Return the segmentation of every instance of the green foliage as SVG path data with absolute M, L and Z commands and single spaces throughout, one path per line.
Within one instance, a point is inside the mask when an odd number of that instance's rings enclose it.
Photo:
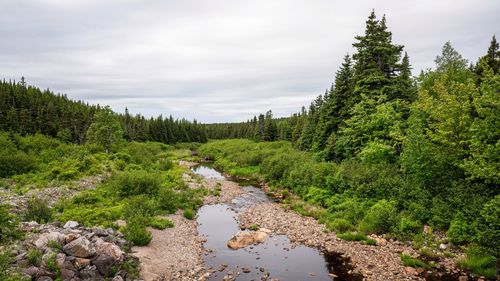
M 332 221 L 327 223 L 327 229 L 331 231 L 335 231 L 341 233 L 343 233 L 349 231 L 353 229 L 353 227 L 352 223 L 345 219 L 339 218 L 337 218 Z
M 195 218 L 196 212 L 194 210 L 190 209 L 186 209 L 185 211 L 184 209 L 183 215 L 186 219 L 193 220 Z
M 495 278 L 497 273 L 497 269 L 496 267 L 497 263 L 497 259 L 493 255 L 485 254 L 486 250 L 475 247 L 472 247 L 467 250 L 465 259 L 460 260 L 458 264 L 463 268 L 467 269 L 471 271 L 475 274 L 489 278 Z
M 35 221 L 39 223 L 45 223 L 49 222 L 52 218 L 53 214 L 53 210 L 49 207 L 47 201 L 43 199 L 37 197 L 33 197 L 28 200 L 26 210 L 24 217 L 26 221 Z
M 6 250 L 0 251 L 0 280 L 5 281 L 28 281 L 32 279 L 30 278 L 25 276 L 20 273 L 16 268 L 12 266 L 14 262 L 14 257 L 13 257 L 8 249 L 4 249 Z
M 397 227 L 394 231 L 397 235 L 400 238 L 405 239 L 409 239 L 413 238 L 414 235 L 420 233 L 422 229 L 422 224 L 418 221 L 406 216 L 402 216 L 399 220 L 399 223 Z
M 150 222 L 149 218 L 144 218 L 140 216 L 135 216 L 127 219 L 127 224 L 122 231 L 126 239 L 132 243 L 137 246 L 143 246 L 148 245 L 152 238 L 152 234 L 146 229 L 146 225 Z
M 364 234 L 359 232 L 345 232 L 347 233 L 342 233 L 337 235 L 338 238 L 349 241 L 365 241 L 369 238 Z
M 138 170 L 134 171 L 122 172 L 117 173 L 110 178 L 109 183 L 112 189 L 116 191 L 119 196 L 124 197 L 136 195 L 143 195 L 141 194 L 153 195 L 157 194 L 160 188 L 160 180 L 159 175 L 142 170 Z
M 463 220 L 463 216 L 457 216 L 451 223 L 449 228 L 446 234 L 450 241 L 456 245 L 462 245 L 468 243 L 474 235 L 474 231 L 473 227 L 470 223 Z
M 257 231 L 259 229 L 259 225 L 255 224 L 253 224 L 248 228 L 253 231 Z
M 43 253 L 37 248 L 30 248 L 27 253 L 27 259 L 31 265 L 39 267 L 42 259 L 42 255 Z
M 401 257 L 401 260 L 405 266 L 417 267 L 427 269 L 431 267 L 428 264 L 421 260 L 417 258 L 413 258 L 409 255 L 407 254 L 403 254 L 399 257 Z
M 7 241 L 14 238 L 18 238 L 20 235 L 20 233 L 18 229 L 18 224 L 16 217 L 10 213 L 7 205 L 1 204 L 0 205 L 0 244 L 2 244 Z
M 162 230 L 167 228 L 171 228 L 174 227 L 174 223 L 171 221 L 167 219 L 159 217 L 154 217 L 150 219 L 149 226 L 151 226 L 151 227 Z
M 107 153 L 111 146 L 120 141 L 123 137 L 123 131 L 119 122 L 119 120 L 115 113 L 108 107 L 106 107 L 94 114 L 94 121 L 90 126 L 87 131 L 87 142 L 102 145 L 105 149 Z
M 396 225 L 397 219 L 397 211 L 395 207 L 395 202 L 392 202 L 384 200 L 380 200 L 374 205 L 370 208 L 361 222 L 359 226 L 360 230 L 369 233 L 384 233 L 389 231 Z
M 138 216 L 145 218 L 150 218 L 154 216 L 158 211 L 158 206 L 156 201 L 151 199 L 145 195 L 137 195 L 139 196 L 130 197 L 125 200 L 125 204 L 123 210 L 123 214 L 124 218 L 128 219 L 133 217 Z

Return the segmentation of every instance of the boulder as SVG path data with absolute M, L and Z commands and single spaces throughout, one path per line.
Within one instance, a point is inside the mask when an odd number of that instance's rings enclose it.
M 81 237 L 67 244 L 63 247 L 63 250 L 66 254 L 77 257 L 85 258 L 93 256 L 95 252 L 93 247 L 91 243 L 88 239 L 84 237 Z
M 42 276 L 38 278 L 37 277 L 36 281 L 53 281 L 53 279 L 51 277 L 47 276 Z
M 107 255 L 113 258 L 116 262 L 120 262 L 122 261 L 124 256 L 124 252 L 116 245 L 112 243 L 106 242 L 101 239 L 96 239 L 95 246 L 95 251 L 96 255 Z
M 67 221 L 64 226 L 64 228 L 75 228 L 79 226 L 79 223 L 75 221 Z
M 65 235 L 59 232 L 57 232 L 53 231 L 53 232 L 44 233 L 39 235 L 35 241 L 33 243 L 34 246 L 39 249 L 45 251 L 47 248 L 48 243 L 51 241 L 55 241 L 60 244 L 63 244 L 65 241 Z
M 449 245 L 441 243 L 439 246 L 439 249 L 441 250 L 445 250 L 449 247 L 447 246 Z
M 39 269 L 37 268 L 39 267 L 31 266 L 27 268 L 23 268 L 22 273 L 31 277 L 34 278 L 36 277 Z
M 93 266 L 88 266 L 79 272 L 79 277 L 84 280 L 88 280 L 97 281 L 103 280 L 103 278 L 99 273 L 96 267 L 97 266 L 91 265 Z
M 266 232 L 262 231 L 256 231 L 252 232 L 248 231 L 241 231 L 243 232 L 239 232 L 228 241 L 227 246 L 232 249 L 237 249 L 244 248 L 250 245 L 264 242 L 267 239 L 268 235 Z

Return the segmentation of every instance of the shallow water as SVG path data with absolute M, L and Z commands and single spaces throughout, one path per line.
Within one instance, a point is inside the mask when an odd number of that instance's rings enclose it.
M 204 257 L 205 264 L 217 271 L 211 275 L 209 280 L 220 280 L 231 271 L 236 280 L 259 280 L 265 272 L 269 272 L 271 278 L 278 278 L 282 280 L 333 280 L 329 273 L 333 273 L 338 276 L 335 280 L 358 280 L 358 276 L 351 276 L 346 273 L 349 269 L 346 259 L 335 253 L 325 254 L 314 248 L 303 246 L 292 247 L 289 239 L 284 235 L 271 235 L 264 243 L 237 250 L 233 250 L 227 247 L 227 242 L 240 230 L 237 219 L 238 213 L 253 205 L 270 200 L 262 190 L 251 185 L 241 186 L 248 192 L 236 198 L 229 204 L 205 205 L 198 210 L 197 221 L 199 225 L 198 230 L 207 240 L 204 245 L 205 249 L 212 251 Z M 223 175 L 209 166 L 201 165 L 192 170 L 196 173 L 210 179 L 224 179 Z M 243 273 L 242 268 L 249 269 L 250 273 Z

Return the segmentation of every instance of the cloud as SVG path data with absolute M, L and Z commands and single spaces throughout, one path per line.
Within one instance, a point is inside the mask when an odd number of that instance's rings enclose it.
M 492 0 L 476 1 L 445 0 L 441 1 L 376 1 L 370 0 L 351 2 L 326 0 L 306 1 L 290 0 L 272 1 L 214 0 L 156 1 L 27 1 L 2 0 L 2 14 L 0 21 L 0 75 L 8 79 L 18 79 L 24 75 L 31 84 L 66 94 L 72 98 L 110 105 L 119 112 L 128 107 L 131 112 L 154 116 L 160 114 L 199 120 L 205 122 L 244 121 L 259 113 L 272 109 L 276 116 L 285 116 L 297 111 L 329 87 L 344 55 L 353 52 L 352 45 L 355 35 L 363 33 L 365 19 L 373 7 L 380 16 L 385 13 L 395 42 L 405 45 L 416 73 L 422 69 L 431 67 L 444 42 L 448 40 L 469 60 L 475 60 L 485 52 L 492 35 L 500 33 L 497 15 L 500 10 L 500 2 Z

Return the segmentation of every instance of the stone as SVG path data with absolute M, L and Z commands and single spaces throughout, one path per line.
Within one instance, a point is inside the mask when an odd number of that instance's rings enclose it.
M 65 235 L 59 232 L 57 232 L 53 231 L 53 232 L 44 233 L 39 235 L 37 239 L 33 242 L 33 245 L 39 249 L 45 251 L 47 248 L 48 243 L 51 241 L 55 241 L 61 244 L 65 243 Z
M 114 281 L 124 281 L 124 279 L 119 275 L 117 276 L 116 276 L 111 280 Z
M 103 280 L 103 278 L 99 273 L 96 267 L 97 266 L 91 265 L 93 266 L 88 266 L 81 270 L 80 269 L 79 276 L 80 278 L 84 280 L 88 280 L 97 281 Z
M 74 277 L 76 276 L 75 271 L 75 269 L 70 259 L 65 258 L 65 260 L 60 268 L 61 270 L 61 279 L 64 280 L 70 280 Z
M 81 237 L 67 244 L 63 247 L 63 250 L 66 254 L 77 257 L 85 258 L 93 256 L 95 252 L 90 241 L 86 238 L 85 237 Z
M 458 280 L 459 281 L 468 281 L 469 280 L 468 276 L 460 276 Z
M 449 245 L 441 243 L 439 246 L 439 249 L 441 250 L 445 250 L 449 247 L 447 246 Z
M 124 252 L 116 245 L 112 243 L 106 242 L 99 238 L 100 239 L 96 239 L 95 246 L 95 251 L 96 255 L 107 255 L 113 258 L 116 262 L 120 262 L 122 261 L 124 256 Z
M 36 281 L 53 281 L 53 279 L 51 277 L 47 276 L 42 276 L 38 278 L 37 277 Z
M 25 268 L 22 270 L 22 273 L 31 277 L 34 278 L 37 276 L 38 271 L 38 267 L 33 266 L 29 266 L 31 267 Z
M 86 258 L 76 258 L 75 261 L 75 267 L 78 269 L 84 268 L 85 267 L 89 265 L 90 265 L 91 260 Z
M 244 248 L 250 245 L 264 242 L 267 239 L 268 235 L 266 232 L 260 231 L 251 232 L 249 231 L 241 231 L 243 232 L 239 232 L 228 241 L 227 246 L 232 249 L 237 249 Z
M 119 261 L 110 256 L 106 254 L 100 254 L 98 255 L 92 259 L 92 263 L 102 275 L 106 276 L 110 276 L 113 272 L 114 271 L 114 267 L 118 262 Z
M 79 226 L 79 223 L 75 221 L 70 221 L 72 220 L 68 221 L 65 223 L 64 228 L 68 229 L 69 228 L 75 228 Z
M 125 220 L 116 220 L 115 223 L 118 228 L 120 228 L 126 226 L 126 224 L 127 224 Z

